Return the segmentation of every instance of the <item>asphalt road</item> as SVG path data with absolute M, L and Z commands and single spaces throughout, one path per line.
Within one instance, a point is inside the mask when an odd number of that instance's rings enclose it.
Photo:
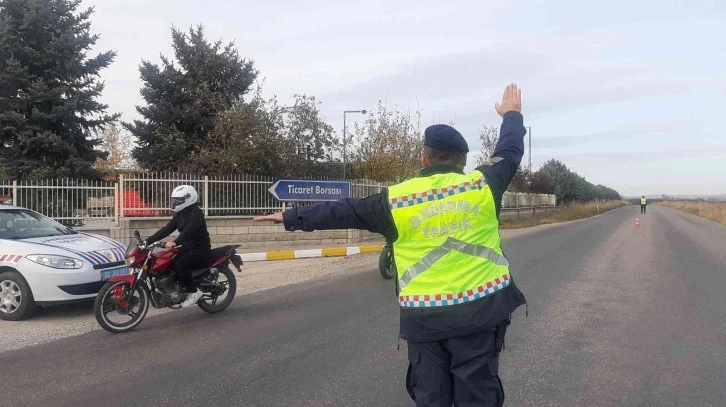
M 519 309 L 509 332 L 501 366 L 508 406 L 725 406 L 726 398 L 726 228 L 675 210 L 652 206 L 645 216 L 634 205 L 592 219 L 523 233 L 506 240 L 504 247 L 512 265 L 512 273 L 529 301 L 529 318 Z M 367 265 L 348 277 L 301 284 L 239 297 L 225 313 L 209 316 L 196 309 L 170 313 L 147 320 L 137 331 L 119 336 L 100 331 L 0 354 L 1 406 L 411 406 L 403 384 L 407 363 L 404 343 L 396 350 L 398 317 L 393 282 L 382 280 L 375 269 Z M 635 217 L 641 218 L 642 228 L 634 227 Z

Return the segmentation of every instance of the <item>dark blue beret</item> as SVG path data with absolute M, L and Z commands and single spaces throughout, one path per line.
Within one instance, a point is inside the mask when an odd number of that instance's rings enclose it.
M 429 126 L 425 131 L 425 136 L 424 145 L 431 148 L 444 151 L 465 153 L 469 152 L 468 144 L 462 135 L 457 130 L 450 126 L 442 124 Z

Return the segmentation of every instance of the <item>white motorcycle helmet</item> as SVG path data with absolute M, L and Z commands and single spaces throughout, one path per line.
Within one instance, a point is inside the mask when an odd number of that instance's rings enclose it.
M 187 185 L 183 185 L 174 189 L 171 195 L 171 199 L 170 206 L 172 211 L 176 213 L 198 202 L 198 194 L 194 187 Z

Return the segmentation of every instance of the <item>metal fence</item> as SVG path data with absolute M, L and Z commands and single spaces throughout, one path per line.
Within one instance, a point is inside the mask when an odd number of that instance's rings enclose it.
M 67 224 L 79 226 L 86 220 L 117 220 L 121 217 L 170 217 L 169 198 L 173 189 L 179 185 L 186 184 L 194 186 L 200 194 L 200 205 L 208 217 L 232 217 L 260 215 L 295 206 L 302 206 L 314 204 L 310 202 L 281 203 L 267 191 L 277 179 L 270 177 L 243 174 L 232 176 L 211 178 L 206 176 L 195 176 L 187 174 L 153 173 L 136 173 L 120 175 L 117 183 L 67 179 L 38 181 L 0 181 L 0 200 L 37 211 Z M 506 192 L 502 201 L 502 208 L 555 207 L 555 195 L 540 195 Z M 351 197 L 362 198 L 384 191 L 390 184 L 368 180 L 352 180 L 351 185 Z
M 244 174 L 214 178 L 184 174 L 154 173 L 139 173 L 120 176 L 119 181 L 122 217 L 149 217 L 170 216 L 169 198 L 173 189 L 179 185 L 185 184 L 193 186 L 198 192 L 200 204 L 206 215 L 212 217 L 243 216 L 254 216 L 295 206 L 304 206 L 315 202 L 294 202 L 282 203 L 276 200 L 268 191 L 277 178 Z M 351 185 L 351 197 L 361 198 L 381 192 L 388 184 L 367 180 L 352 180 Z
M 115 220 L 118 206 L 115 200 L 117 196 L 118 184 L 109 182 L 68 179 L 55 179 L 52 180 L 0 181 L 0 202 L 28 208 L 44 214 L 65 224 L 79 226 L 83 219 Z

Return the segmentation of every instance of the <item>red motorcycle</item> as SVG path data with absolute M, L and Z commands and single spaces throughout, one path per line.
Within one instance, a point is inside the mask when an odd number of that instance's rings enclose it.
M 161 247 L 163 243 L 159 242 L 146 246 L 141 239 L 139 232 L 135 231 L 134 235 L 138 243 L 131 243 L 125 254 L 125 262 L 130 270 L 129 274 L 112 277 L 100 290 L 95 300 L 94 309 L 96 320 L 105 330 L 115 333 L 130 331 L 143 321 L 151 305 L 158 309 L 165 308 L 179 309 L 187 294 L 178 281 L 172 267 L 173 261 L 178 254 L 179 247 L 153 254 L 155 248 Z M 230 262 L 240 273 L 243 262 L 235 251 L 240 246 L 226 246 L 212 250 L 214 262 L 208 267 L 193 272 L 194 281 L 204 294 L 197 304 L 204 311 L 210 313 L 220 312 L 227 308 L 233 300 L 236 292 L 236 279 L 229 267 Z

